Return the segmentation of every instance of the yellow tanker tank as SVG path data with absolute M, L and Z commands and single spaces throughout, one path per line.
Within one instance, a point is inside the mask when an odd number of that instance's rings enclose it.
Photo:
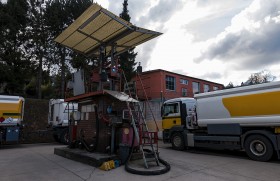
M 195 99 L 197 100 L 197 109 L 198 125 L 203 127 L 208 125 L 206 124 L 224 124 L 237 123 L 243 126 L 261 126 L 265 125 L 270 126 L 280 126 L 280 82 L 272 82 L 270 83 L 260 84 L 258 85 L 248 86 L 213 92 L 202 94 L 195 95 Z

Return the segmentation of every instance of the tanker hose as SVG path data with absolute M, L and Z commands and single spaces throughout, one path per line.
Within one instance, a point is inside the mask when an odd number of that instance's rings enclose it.
M 94 147 L 92 147 L 88 146 L 88 145 L 84 139 L 84 133 L 82 132 L 84 132 L 82 128 L 79 133 L 80 141 L 84 147 L 85 147 L 88 152 L 93 152 L 95 150 L 96 146 L 94 144 Z

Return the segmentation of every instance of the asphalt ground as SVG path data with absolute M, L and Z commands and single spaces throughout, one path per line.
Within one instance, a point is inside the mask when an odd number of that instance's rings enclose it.
M 171 149 L 170 145 L 159 144 L 160 157 L 166 161 L 171 165 L 171 170 L 167 173 L 161 175 L 151 176 L 145 176 L 132 174 L 125 171 L 124 166 L 119 167 L 108 171 L 104 171 L 100 169 L 59 156 L 54 154 L 54 148 L 66 147 L 55 143 L 50 143 L 46 144 L 31 144 L 11 145 L 3 146 L 0 150 L 0 170 L 1 174 L 0 181 L 26 181 L 42 181 L 46 180 L 71 181 L 89 180 L 94 181 L 108 181 L 112 180 L 121 181 L 163 181 L 167 180 L 176 181 L 248 181 L 280 181 L 280 161 L 274 160 L 267 162 L 259 162 L 250 160 L 244 152 L 224 151 L 219 151 L 196 149 L 181 151 L 176 151 Z

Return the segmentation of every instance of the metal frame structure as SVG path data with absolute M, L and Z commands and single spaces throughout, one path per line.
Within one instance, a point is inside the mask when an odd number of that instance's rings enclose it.
M 120 54 L 134 47 L 158 36 L 162 34 L 162 33 L 157 32 L 138 27 L 131 24 L 131 23 L 124 20 L 95 3 L 91 6 L 76 20 L 55 39 L 56 42 L 88 57 L 98 58 L 101 53 L 100 47 L 103 47 L 105 51 L 105 57 Z

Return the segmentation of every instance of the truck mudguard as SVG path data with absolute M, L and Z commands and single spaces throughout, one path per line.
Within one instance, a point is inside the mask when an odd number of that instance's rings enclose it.
M 173 126 L 170 130 L 170 132 L 169 130 L 170 135 L 174 132 L 183 132 L 184 130 L 184 126 L 182 125 L 175 125 L 177 126 Z

